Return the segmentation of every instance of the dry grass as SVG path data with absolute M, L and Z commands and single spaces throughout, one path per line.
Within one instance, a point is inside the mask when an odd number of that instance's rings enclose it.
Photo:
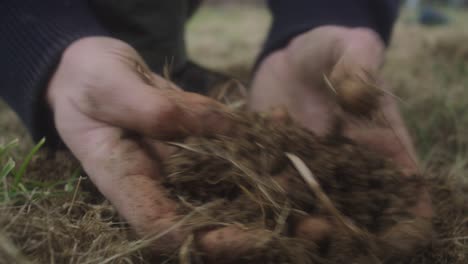
M 242 229 L 263 231 L 247 243 L 255 243 L 255 252 L 245 252 L 239 256 L 240 261 L 226 263 L 271 263 L 284 263 L 341 263 L 345 260 L 360 264 L 375 263 L 426 263 L 466 263 L 468 245 L 463 239 L 468 233 L 467 219 L 468 207 L 468 196 L 460 188 L 453 188 L 462 181 L 455 177 L 449 178 L 439 174 L 433 176 L 427 171 L 428 180 L 427 185 L 432 187 L 435 208 L 434 229 L 432 236 L 426 220 L 411 217 L 405 208 L 412 207 L 423 183 L 417 177 L 406 179 L 391 165 L 384 162 L 376 156 L 339 138 L 318 138 L 291 123 L 286 126 L 278 126 L 258 117 L 243 116 L 241 120 L 247 127 L 239 126 L 235 136 L 210 139 L 193 137 L 184 145 L 178 144 L 180 150 L 168 160 L 165 168 L 168 173 L 167 186 L 175 197 L 183 201 L 181 213 L 191 212 L 200 206 L 204 207 L 203 212 L 198 212 L 188 220 L 190 232 L 232 224 L 239 225 Z M 291 222 L 304 215 L 324 216 L 335 224 L 326 245 L 321 243 L 315 244 L 291 238 Z M 300 175 L 292 168 L 286 157 L 290 157 Z M 281 180 L 277 175 L 288 175 L 287 180 Z M 288 192 L 283 189 L 285 181 L 288 189 L 293 191 Z M 284 156 L 285 152 L 298 154 Z M 310 191 L 305 182 L 315 191 Z M 325 186 L 325 192 L 318 186 Z M 197 252 L 196 246 L 191 252 Z
M 466 173 L 468 165 L 468 117 L 466 113 L 468 106 L 468 69 L 466 61 L 468 33 L 464 28 L 464 14 L 455 13 L 456 18 L 452 28 L 425 29 L 402 21 L 397 27 L 384 72 L 386 80 L 407 103 L 401 106 L 423 162 L 434 184 L 435 209 L 439 214 L 434 222 L 439 234 L 433 241 L 431 252 L 445 253 L 429 255 L 422 253 L 411 263 L 419 263 L 423 260 L 441 264 L 456 263 L 466 263 L 468 253 L 466 231 L 468 212 L 467 204 L 468 180 Z M 45 154 L 41 154 L 33 160 L 25 178 L 24 186 L 15 199 L 0 198 L 0 263 L 146 263 L 150 261 L 143 249 L 145 242 L 134 239 L 109 205 L 101 200 L 95 198 L 95 193 L 87 188 L 81 189 L 73 200 L 74 189 L 77 185 L 75 171 L 76 165 L 68 159 L 52 158 Z M 190 44 L 189 52 L 199 61 L 210 67 L 232 71 L 239 75 L 245 74 L 252 63 L 268 25 L 269 18 L 265 11 L 248 8 L 231 7 L 221 11 L 211 8 L 203 9 L 190 25 L 188 40 Z M 32 145 L 15 115 L 0 101 L 0 146 L 16 138 L 20 138 L 20 145 L 7 154 L 20 162 Z M 7 162 L 7 156 L 0 156 L 0 171 Z M 40 176 L 53 181 L 39 184 Z M 447 204 L 459 205 L 457 210 Z M 459 229 L 447 228 L 459 225 Z

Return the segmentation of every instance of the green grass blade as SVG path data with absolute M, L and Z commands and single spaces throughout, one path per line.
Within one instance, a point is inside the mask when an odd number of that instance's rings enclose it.
M 20 183 L 29 164 L 33 157 L 45 143 L 45 138 L 42 138 L 34 147 L 28 154 L 18 170 L 15 174 L 14 186 L 16 186 Z
M 0 145 L 0 157 L 2 157 L 8 150 L 17 146 L 19 142 L 19 140 L 17 139 L 15 139 L 5 145 L 4 146 Z
M 10 173 L 15 167 L 15 161 L 13 159 L 9 158 L 9 159 L 5 165 L 3 167 L 0 173 L 0 180 L 3 181 Z
M 0 187 L 1 187 L 4 200 L 4 201 L 8 201 L 10 198 L 9 190 L 6 177 L 8 176 L 15 167 L 15 161 L 11 158 L 9 158 L 9 159 L 5 165 L 3 167 L 0 172 Z

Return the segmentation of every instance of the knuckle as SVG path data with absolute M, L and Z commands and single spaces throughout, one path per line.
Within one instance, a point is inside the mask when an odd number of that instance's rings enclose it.
M 358 27 L 349 30 L 349 33 L 352 38 L 356 39 L 363 42 L 375 42 L 380 44 L 382 41 L 380 37 L 374 29 L 362 27 Z
M 94 84 L 98 84 L 104 80 L 112 80 L 114 76 L 108 76 L 112 71 L 109 69 L 116 69 L 116 60 L 121 57 L 126 58 L 129 60 L 138 56 L 135 50 L 125 42 L 115 39 L 104 37 L 86 37 L 78 40 L 72 43 L 63 53 L 59 67 L 66 68 L 70 75 L 76 76 L 79 80 Z
M 66 87 L 74 87 L 74 100 L 81 106 L 82 110 L 88 113 L 95 113 L 102 100 L 112 95 L 117 84 L 114 72 L 124 72 L 128 70 L 123 63 L 119 63 L 119 59 L 125 58 L 129 61 L 136 56 L 136 51 L 126 43 L 116 39 L 101 37 L 90 37 L 80 39 L 72 43 L 63 53 L 57 72 L 61 74 L 68 83 L 74 84 Z
M 154 134 L 161 134 L 161 136 L 169 135 L 174 132 L 174 124 L 178 124 L 181 122 L 178 122 L 182 113 L 180 107 L 176 104 L 168 100 L 163 100 L 163 98 L 159 98 L 156 102 L 143 107 L 147 108 L 143 111 L 147 116 L 151 116 L 154 121 L 150 124 L 147 125 L 147 127 L 150 131 L 147 132 Z

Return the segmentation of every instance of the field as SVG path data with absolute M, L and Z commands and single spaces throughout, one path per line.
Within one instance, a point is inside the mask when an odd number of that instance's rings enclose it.
M 135 239 L 110 205 L 92 191 L 88 180 L 82 177 L 77 163 L 65 153 L 54 155 L 42 149 L 37 152 L 23 127 L 15 115 L 4 103 L 0 101 L 0 263 L 47 263 L 147 263 L 145 247 L 148 241 Z M 395 29 L 392 43 L 389 48 L 383 74 L 387 83 L 402 100 L 400 108 L 415 142 L 424 170 L 431 175 L 439 175 L 454 185 L 447 187 L 456 190 L 460 201 L 467 201 L 468 191 L 468 117 L 466 113 L 468 109 L 468 37 L 466 13 L 460 11 L 448 10 L 453 22 L 448 26 L 425 28 L 413 23 L 407 13 L 403 14 Z M 268 28 L 270 18 L 266 11 L 257 7 L 230 6 L 226 7 L 204 7 L 188 25 L 188 36 L 189 54 L 198 62 L 211 68 L 230 73 L 242 79 L 248 79 L 247 75 Z M 468 260 L 468 238 L 464 236 L 441 237 L 451 242 L 456 248 L 460 263 Z M 468 212 L 463 210 L 461 222 L 468 225 Z M 439 259 L 437 263 L 452 263 L 445 259 Z

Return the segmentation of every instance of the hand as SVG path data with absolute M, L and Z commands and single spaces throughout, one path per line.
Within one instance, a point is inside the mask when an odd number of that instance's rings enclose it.
M 374 111 L 384 117 L 384 122 L 370 126 L 363 126 L 358 117 L 343 110 L 343 105 L 340 97 L 347 85 L 351 85 L 363 78 L 378 80 L 378 73 L 384 58 L 384 45 L 376 33 L 368 29 L 357 28 L 353 29 L 336 26 L 323 26 L 305 33 L 293 39 L 288 46 L 269 55 L 260 65 L 255 75 L 249 101 L 250 108 L 257 111 L 267 111 L 274 107 L 281 106 L 285 107 L 291 116 L 307 128 L 319 135 L 325 135 L 330 132 L 335 120 L 340 119 L 343 123 L 343 131 L 344 135 L 394 161 L 407 176 L 418 172 L 417 158 L 408 133 L 398 111 L 394 98 L 387 92 L 382 92 L 380 99 L 376 103 Z M 416 206 L 410 210 L 416 216 L 430 218 L 432 214 L 430 199 L 427 190 L 424 190 Z M 327 76 L 334 88 L 329 87 L 323 76 Z
M 141 236 L 157 234 L 170 228 L 174 230 L 156 242 L 155 251 L 176 250 L 188 236 L 173 226 L 180 218 L 174 212 L 176 205 L 167 195 L 166 190 L 159 184 L 163 176 L 160 171 L 161 160 L 166 154 L 163 145 L 157 140 L 180 139 L 188 135 L 193 135 L 223 133 L 232 127 L 225 117 L 225 110 L 221 104 L 200 95 L 184 92 L 168 81 L 150 72 L 134 49 L 122 42 L 114 39 L 101 37 L 91 37 L 76 41 L 64 53 L 60 63 L 48 86 L 46 97 L 53 111 L 56 127 L 62 139 L 81 163 L 90 178 L 105 196 Z M 209 255 L 224 252 L 236 253 L 231 247 L 237 242 L 242 245 L 242 232 L 233 227 L 227 227 L 201 234 L 198 238 L 200 246 Z

